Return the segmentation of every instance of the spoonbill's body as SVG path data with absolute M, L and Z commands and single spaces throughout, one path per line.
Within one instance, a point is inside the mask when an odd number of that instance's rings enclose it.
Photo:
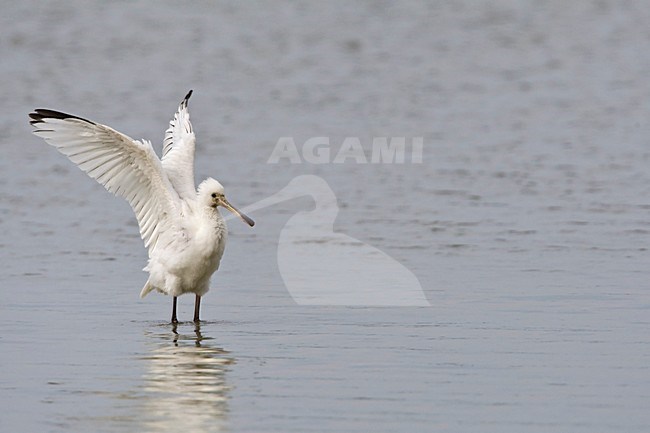
M 107 126 L 79 117 L 51 110 L 39 109 L 30 114 L 31 124 L 36 128 L 34 133 L 53 146 L 109 191 L 126 199 L 136 214 L 141 236 L 148 250 L 149 261 L 144 270 L 149 271 L 149 277 L 141 292 L 141 298 L 153 290 L 173 296 L 172 322 L 177 322 L 176 309 L 177 297 L 186 293 L 195 293 L 194 321 L 199 321 L 200 299 L 209 289 L 210 277 L 218 268 L 227 241 L 227 226 L 217 207 L 221 205 L 239 216 L 252 227 L 254 222 L 235 208 L 226 200 L 223 185 L 210 177 L 195 188 L 193 172 L 195 137 L 189 118 L 187 104 L 191 90 L 181 103 L 165 134 L 162 159 L 158 159 L 150 142 L 145 140 L 137 141 Z

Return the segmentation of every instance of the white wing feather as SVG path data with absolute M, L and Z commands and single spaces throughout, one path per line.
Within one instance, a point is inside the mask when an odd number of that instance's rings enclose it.
M 192 90 L 190 90 L 179 106 L 166 131 L 163 143 L 162 165 L 172 185 L 182 199 L 193 200 L 196 196 L 196 191 L 194 179 L 194 169 L 195 137 L 190 120 L 188 108 L 188 100 L 192 94 Z
M 138 221 L 141 236 L 151 255 L 162 235 L 180 229 L 175 225 L 180 219 L 180 200 L 169 181 L 150 142 L 135 140 L 107 126 L 74 116 L 50 110 L 39 109 L 30 115 L 32 124 L 36 129 L 34 133 L 56 148 L 92 178 L 96 180 L 112 193 L 125 198 L 134 210 Z

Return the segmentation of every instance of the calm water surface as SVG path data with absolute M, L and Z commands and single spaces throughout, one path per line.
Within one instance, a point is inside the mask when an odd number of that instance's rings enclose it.
M 0 431 L 77 432 L 188 431 L 495 432 L 647 432 L 650 425 L 650 300 L 647 273 L 650 237 L 650 62 L 649 11 L 645 2 L 456 2 L 428 3 L 203 3 L 187 7 L 175 3 L 25 2 L 6 5 L 0 18 L 2 93 L 0 180 L 1 272 Z M 167 324 L 172 300 L 154 294 L 140 301 L 146 258 L 129 205 L 112 197 L 29 131 L 26 113 L 41 106 L 73 112 L 159 144 L 172 111 L 189 88 L 196 90 L 190 108 L 198 140 L 196 177 L 215 176 L 225 184 L 232 203 L 243 207 L 274 194 L 300 173 L 323 177 L 337 196 L 339 211 L 334 229 L 383 250 L 417 275 L 431 308 L 299 306 L 293 301 L 280 276 L 276 256 L 279 233 L 293 214 L 315 208 L 312 199 L 301 197 L 252 213 L 258 224 L 252 230 L 237 220 L 229 221 L 231 235 L 224 260 L 203 303 L 203 323 Z M 346 136 L 358 137 L 368 151 L 375 136 L 424 136 L 423 164 L 266 164 L 279 137 L 293 136 L 298 144 L 313 136 L 329 136 L 335 153 Z M 180 320 L 191 318 L 193 299 L 180 298 Z

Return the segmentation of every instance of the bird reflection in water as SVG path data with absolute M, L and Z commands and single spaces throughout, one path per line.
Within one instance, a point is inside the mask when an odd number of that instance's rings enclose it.
M 206 342 L 211 339 L 202 335 L 199 324 L 194 324 L 194 334 L 187 335 L 179 332 L 178 327 L 174 323 L 171 334 L 149 333 L 149 337 L 156 339 L 156 346 L 145 359 L 148 363 L 147 371 L 143 377 L 143 390 L 147 396 L 143 402 L 143 430 L 154 432 L 217 432 L 225 430 L 228 408 L 229 388 L 226 382 L 226 370 L 236 361 L 228 356 L 228 352 L 220 348 L 212 347 Z

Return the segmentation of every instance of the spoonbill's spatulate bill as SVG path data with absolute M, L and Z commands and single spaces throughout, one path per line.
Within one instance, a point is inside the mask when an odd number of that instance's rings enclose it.
M 37 109 L 29 115 L 36 134 L 66 156 L 82 170 L 112 193 L 126 198 L 136 214 L 141 236 L 148 250 L 149 260 L 144 270 L 149 272 L 149 277 L 141 292 L 141 298 L 153 290 L 173 296 L 172 322 L 177 322 L 176 307 L 177 297 L 186 293 L 195 293 L 194 321 L 199 321 L 200 299 L 209 289 L 210 276 L 218 269 L 227 239 L 227 227 L 217 207 L 222 206 L 237 215 L 251 227 L 255 223 L 227 201 L 222 184 L 209 177 L 195 189 L 193 168 L 195 147 L 195 137 L 189 117 L 188 106 L 191 90 L 181 103 L 165 134 L 162 159 L 158 159 L 150 141 L 135 140 L 107 126 L 80 117 L 46 109 Z

